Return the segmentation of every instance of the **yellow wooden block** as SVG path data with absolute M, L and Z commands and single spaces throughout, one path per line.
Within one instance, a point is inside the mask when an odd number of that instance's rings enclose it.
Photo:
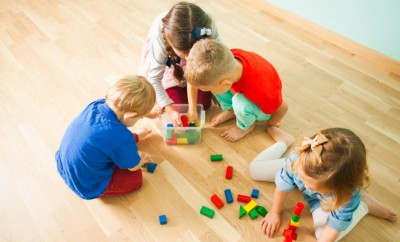
M 244 208 L 248 214 L 251 210 L 253 210 L 257 205 L 257 203 L 253 200 L 251 200 Z
M 178 145 L 183 144 L 188 144 L 188 142 L 187 138 L 177 138 L 177 143 Z
M 294 222 L 292 219 L 290 222 L 290 226 L 291 225 L 298 227 L 300 222 L 301 221 L 297 222 Z

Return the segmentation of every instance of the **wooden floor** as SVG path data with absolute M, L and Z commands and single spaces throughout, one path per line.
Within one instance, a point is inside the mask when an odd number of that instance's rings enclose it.
M 75 196 L 66 186 L 57 173 L 54 156 L 65 129 L 72 119 L 91 101 L 104 96 L 109 85 L 121 74 L 136 74 L 142 47 L 152 19 L 161 11 L 169 8 L 175 1 L 153 0 L 149 1 L 127 0 L 84 1 L 78 0 L 0 0 L 0 149 L 0 241 L 263 241 L 267 239 L 259 233 L 260 217 L 253 221 L 247 216 L 238 220 L 239 203 L 227 204 L 211 220 L 199 214 L 200 207 L 204 205 L 215 208 L 210 201 L 211 194 L 216 193 L 223 198 L 223 190 L 230 187 L 235 197 L 238 193 L 249 194 L 252 188 L 260 188 L 261 194 L 256 202 L 270 209 L 274 184 L 251 181 L 248 172 L 248 163 L 261 151 L 274 143 L 265 131 L 266 125 L 260 122 L 252 134 L 239 142 L 232 144 L 223 140 L 218 135 L 233 122 L 214 129 L 203 129 L 201 145 L 190 146 L 165 146 L 157 130 L 158 121 L 143 120 L 138 126 L 151 126 L 156 130 L 150 137 L 140 142 L 140 148 L 151 154 L 158 166 L 154 174 L 144 172 L 144 184 L 139 192 L 121 197 L 84 201 Z M 214 16 L 223 40 L 229 47 L 245 49 L 259 53 L 275 65 L 283 81 L 283 95 L 289 105 L 289 112 L 280 127 L 300 141 L 303 135 L 310 135 L 319 129 L 338 126 L 353 129 L 364 141 L 368 150 L 369 165 L 373 181 L 368 191 L 400 212 L 400 63 L 273 7 L 262 0 L 195 1 Z M 368 216 L 342 241 L 400 241 L 400 226 Z M 307 210 L 303 215 L 299 231 L 299 241 L 314 241 L 311 215 Z M 292 192 L 284 206 L 283 224 L 289 221 L 294 204 L 303 198 L 299 192 Z M 224 162 L 211 163 L 208 156 L 213 153 L 223 153 Z M 228 164 L 234 167 L 233 180 L 224 179 L 225 168 Z M 169 224 L 160 226 L 157 218 L 161 214 L 167 214 Z M 282 241 L 283 226 L 273 241 Z M 215 107 L 207 115 L 207 119 L 220 110 Z

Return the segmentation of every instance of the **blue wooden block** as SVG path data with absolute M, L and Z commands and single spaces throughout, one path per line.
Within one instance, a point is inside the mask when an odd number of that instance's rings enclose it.
M 167 219 L 166 215 L 161 215 L 160 214 L 159 219 L 161 225 L 167 224 Z
M 154 172 L 156 168 L 157 164 L 155 163 L 150 162 L 149 164 L 148 162 L 147 170 L 148 172 L 153 173 L 154 173 Z
M 258 198 L 259 194 L 259 190 L 255 189 L 253 189 L 251 195 L 251 197 L 256 198 Z
M 224 191 L 227 203 L 232 203 L 233 201 L 233 199 L 232 194 L 230 189 L 227 189 Z

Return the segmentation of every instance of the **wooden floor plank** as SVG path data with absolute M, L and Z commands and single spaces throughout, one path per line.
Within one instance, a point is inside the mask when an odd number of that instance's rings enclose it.
M 64 183 L 57 172 L 54 156 L 66 128 L 76 115 L 91 101 L 105 96 L 108 87 L 122 74 L 139 74 L 139 61 L 149 28 L 154 18 L 177 1 L 106 0 L 102 1 L 56 0 L 49 1 L 1 0 L 0 5 L 0 182 L 2 189 L 0 200 L 0 241 L 263 241 L 267 239 L 259 232 L 260 219 L 238 218 L 239 203 L 225 204 L 219 211 L 210 201 L 211 194 L 217 194 L 224 200 L 223 190 L 230 188 L 234 194 L 250 194 L 252 188 L 260 189 L 260 196 L 256 201 L 267 208 L 271 207 L 274 184 L 250 180 L 248 166 L 250 161 L 273 142 L 266 132 L 266 124 L 258 121 L 253 132 L 238 143 L 226 142 L 219 134 L 235 124 L 233 120 L 214 128 L 204 127 L 201 143 L 193 146 L 166 146 L 160 135 L 160 120 L 142 119 L 137 127 L 152 127 L 153 133 L 139 143 L 137 147 L 151 155 L 158 166 L 154 174 L 143 172 L 144 178 L 141 190 L 124 196 L 86 201 L 79 199 Z M 295 136 L 297 142 L 321 129 L 331 127 L 346 127 L 357 133 L 366 144 L 372 182 L 367 192 L 400 212 L 400 63 L 276 7 L 263 0 L 200 0 L 195 2 L 212 15 L 216 22 L 223 42 L 231 48 L 240 48 L 259 53 L 277 68 L 283 83 L 283 97 L 289 105 L 289 111 L 280 128 Z M 400 224 L 387 222 L 367 215 L 343 241 L 400 241 Z M 282 213 L 282 228 L 271 241 L 283 241 L 282 232 L 296 202 L 303 199 L 299 191 L 290 193 Z M 313 222 L 309 211 L 304 211 L 299 231 L 299 241 L 315 241 Z M 216 210 L 215 218 L 210 220 L 199 213 L 202 204 Z M 214 105 L 206 114 L 207 123 L 221 110 Z M 225 169 L 230 164 L 234 169 L 233 180 L 225 180 Z M 224 161 L 210 162 L 209 155 L 223 153 Z M 168 225 L 160 225 L 157 218 L 162 214 L 168 215 Z

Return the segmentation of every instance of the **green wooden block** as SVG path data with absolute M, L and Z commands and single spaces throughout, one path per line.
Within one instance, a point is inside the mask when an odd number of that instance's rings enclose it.
M 239 218 L 243 217 L 246 213 L 246 211 L 240 204 Z
M 259 214 L 263 217 L 265 217 L 268 212 L 263 206 L 257 206 L 255 209 L 257 212 Z
M 212 154 L 214 155 L 210 155 L 211 162 L 212 161 L 222 161 L 223 159 L 222 154 Z
M 256 210 L 254 209 L 250 211 L 249 214 L 249 215 L 251 218 L 253 220 L 258 217 L 258 214 Z
M 166 138 L 168 139 L 172 139 L 173 133 L 173 131 L 171 130 L 167 130 L 166 133 Z
M 171 129 L 167 129 L 173 127 L 173 125 L 171 124 L 167 124 L 166 138 L 168 139 L 172 139 L 173 135 L 173 130 Z
M 187 138 L 188 136 L 187 132 L 181 132 L 183 133 L 178 133 L 177 136 L 179 138 Z
M 200 132 L 195 130 L 189 130 L 188 133 L 187 137 L 189 141 L 196 141 L 200 139 Z
M 200 213 L 210 218 L 213 218 L 215 214 L 215 211 L 205 206 L 202 206 L 201 211 L 200 209 Z
M 299 222 L 300 218 L 301 217 L 294 214 L 292 214 L 292 219 L 290 219 L 294 222 Z

